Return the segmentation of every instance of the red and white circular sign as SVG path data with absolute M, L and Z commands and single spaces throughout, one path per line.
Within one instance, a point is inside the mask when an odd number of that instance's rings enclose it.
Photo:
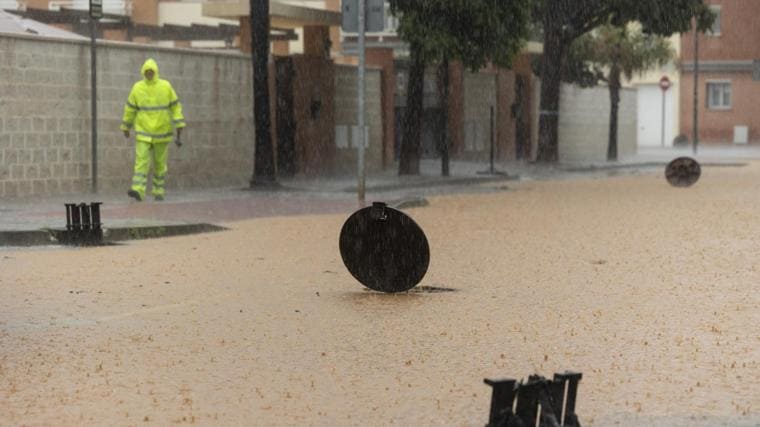
M 670 88 L 671 84 L 671 83 L 670 79 L 666 76 L 664 76 L 660 79 L 659 84 L 660 88 L 664 91 L 666 91 Z

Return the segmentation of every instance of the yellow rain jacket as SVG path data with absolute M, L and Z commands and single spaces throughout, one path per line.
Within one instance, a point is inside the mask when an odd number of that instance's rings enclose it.
M 178 128 L 186 127 L 180 102 L 176 93 L 170 83 L 166 80 L 160 79 L 157 63 L 152 59 L 148 59 L 142 67 L 141 72 L 144 78 L 133 85 L 124 109 L 123 121 L 120 127 L 121 131 L 128 131 L 134 126 L 137 140 L 148 143 L 164 143 L 172 141 L 173 133 L 173 127 Z M 153 70 L 155 74 L 152 80 L 145 78 L 146 70 Z

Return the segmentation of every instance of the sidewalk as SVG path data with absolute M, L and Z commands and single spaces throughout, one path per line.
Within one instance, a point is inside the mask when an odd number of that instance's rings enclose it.
M 244 188 L 228 188 L 170 191 L 165 202 L 152 201 L 136 202 L 121 193 L 91 195 L 87 193 L 5 200 L 0 203 L 0 232 L 25 231 L 65 227 L 65 203 L 102 202 L 102 221 L 105 228 L 159 226 L 202 223 L 217 224 L 260 217 L 307 214 L 351 213 L 358 208 L 356 177 L 316 178 L 297 177 L 280 180 L 281 188 L 277 190 L 251 190 Z M 494 170 L 503 174 L 490 174 L 489 162 L 451 161 L 450 177 L 440 176 L 440 159 L 422 160 L 420 176 L 398 176 L 395 167 L 366 177 L 366 202 L 381 201 L 391 204 L 404 200 L 424 198 L 425 196 L 465 192 L 492 191 L 495 186 L 503 188 L 515 180 L 542 180 L 569 179 L 593 175 L 604 176 L 652 171 L 662 168 L 675 157 L 692 155 L 691 149 L 655 148 L 641 148 L 637 156 L 613 163 L 593 164 L 564 164 L 550 165 L 521 162 L 499 162 L 494 165 Z M 760 159 L 760 147 L 701 147 L 696 159 L 704 165 L 734 165 L 754 159 Z
M 252 190 L 244 187 L 170 191 L 166 201 L 158 202 L 149 197 L 144 202 L 136 202 L 122 193 L 91 194 L 87 193 L 4 200 L 0 201 L 0 232 L 66 228 L 65 205 L 69 203 L 81 203 L 102 202 L 101 215 L 103 226 L 107 228 L 141 227 L 207 223 L 218 224 L 259 217 L 310 214 L 350 213 L 358 208 L 357 193 L 357 177 L 345 177 L 317 179 L 299 177 L 279 180 L 280 189 Z M 477 191 L 477 184 L 515 179 L 517 177 L 479 175 L 472 169 L 479 164 L 452 164 L 452 176 L 445 178 L 431 168 L 441 168 L 437 161 L 423 161 L 425 168 L 421 176 L 399 177 L 394 169 L 368 176 L 366 182 L 366 202 L 383 201 L 391 205 L 406 200 L 417 199 L 426 195 L 452 192 Z

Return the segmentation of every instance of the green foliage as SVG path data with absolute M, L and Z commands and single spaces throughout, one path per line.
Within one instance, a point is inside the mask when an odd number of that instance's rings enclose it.
M 715 17 L 704 0 L 538 0 L 534 0 L 532 11 L 535 21 L 547 24 L 547 19 L 556 28 L 562 28 L 563 38 L 570 41 L 601 25 L 610 24 L 620 27 L 632 22 L 640 22 L 644 32 L 665 36 L 688 31 L 692 28 L 692 19 L 696 16 L 699 31 L 707 31 L 711 26 Z
M 631 79 L 635 73 L 640 73 L 655 67 L 664 65 L 673 58 L 674 52 L 668 39 L 657 35 L 644 33 L 641 28 L 633 27 L 617 27 L 610 25 L 605 25 L 576 39 L 571 46 L 566 63 L 575 67 L 581 67 L 582 71 L 572 70 L 565 78 L 566 80 L 581 75 L 590 75 L 599 81 L 607 81 L 606 72 L 613 66 L 621 72 L 627 79 Z M 580 83 L 589 83 L 587 79 Z
M 519 52 L 528 34 L 530 14 L 530 0 L 390 0 L 392 12 L 401 16 L 398 33 L 406 42 L 419 44 L 425 63 L 439 62 L 446 56 L 452 60 L 460 60 L 468 69 L 477 70 L 486 65 L 489 61 L 501 66 L 509 66 L 514 55 Z
M 689 31 L 695 17 L 698 30 L 704 32 L 710 28 L 715 18 L 704 0 L 533 0 L 533 19 L 542 26 L 545 50 L 539 69 L 542 79 L 540 109 L 544 111 L 558 111 L 560 100 L 560 82 L 567 67 L 580 73 L 576 78 L 585 82 L 593 82 L 598 78 L 593 69 L 584 68 L 577 58 L 567 58 L 572 42 L 597 27 L 607 24 L 621 28 L 631 23 L 637 22 L 641 24 L 643 33 L 667 36 L 677 33 Z M 537 160 L 553 162 L 559 159 L 558 138 L 558 129 L 559 117 L 555 115 L 541 115 L 539 119 L 539 128 Z M 619 85 L 620 70 L 616 69 L 608 75 L 616 80 L 610 83 L 610 87 Z M 610 152 L 613 158 L 615 153 Z
M 611 20 L 612 24 L 620 25 L 634 21 L 641 22 L 644 32 L 666 36 L 691 30 L 691 21 L 693 17 L 697 18 L 698 27 L 699 31 L 707 31 L 711 26 L 715 17 L 704 0 L 671 0 L 667 1 L 657 0 L 607 0 L 611 5 L 612 15 Z

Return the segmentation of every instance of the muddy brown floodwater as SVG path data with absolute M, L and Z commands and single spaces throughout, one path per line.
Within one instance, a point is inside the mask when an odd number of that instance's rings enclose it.
M 346 216 L 323 215 L 262 219 L 230 223 L 228 232 L 135 242 L 125 245 L 86 249 L 0 251 L 0 425 L 130 425 L 188 423 L 203 425 L 433 425 L 478 426 L 486 424 L 491 391 L 482 378 L 523 377 L 535 372 L 546 376 L 567 369 L 583 372 L 576 409 L 584 426 L 625 425 L 626 420 L 651 419 L 670 426 L 695 417 L 728 423 L 760 423 L 760 163 L 742 167 L 703 168 L 701 180 L 690 189 L 669 187 L 662 173 L 632 177 L 516 183 L 506 192 L 435 197 L 428 207 L 407 210 L 428 235 L 432 263 L 420 286 L 452 288 L 457 291 L 390 295 L 367 292 L 346 271 L 338 251 L 338 233 Z

